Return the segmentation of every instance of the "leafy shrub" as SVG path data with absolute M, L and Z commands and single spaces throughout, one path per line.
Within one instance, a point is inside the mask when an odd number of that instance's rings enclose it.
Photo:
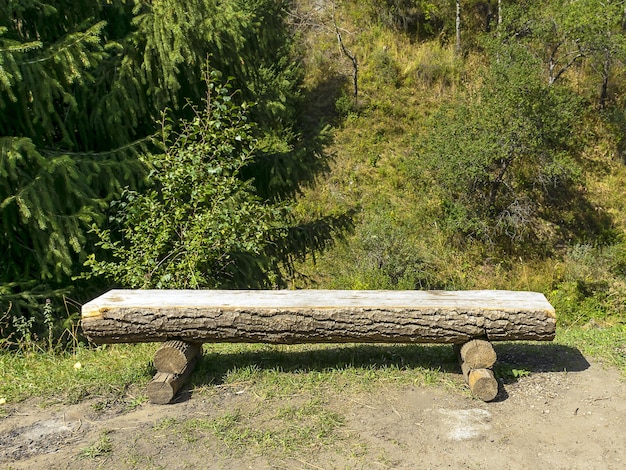
M 323 250 L 333 242 L 334 237 L 350 226 L 350 214 L 322 216 L 315 220 L 296 221 L 287 203 L 288 199 L 262 199 L 252 177 L 246 173 L 260 158 L 262 144 L 254 135 L 254 126 L 247 118 L 248 103 L 236 104 L 230 88 L 219 84 L 219 73 L 213 72 L 207 82 L 209 91 L 203 110 L 192 106 L 195 117 L 179 124 L 179 130 L 172 132 L 170 124 L 164 116 L 161 145 L 164 153 L 142 155 L 142 160 L 150 170 L 147 190 L 142 193 L 127 190 L 121 199 L 112 204 L 112 228 L 104 230 L 94 226 L 93 230 L 100 240 L 98 244 L 108 256 L 98 258 L 92 253 L 87 262 L 93 273 L 128 288 L 268 288 L 285 285 L 284 274 L 292 274 L 294 261 Z
M 375 83 L 386 85 L 399 86 L 401 77 L 400 70 L 397 64 L 387 49 L 383 48 L 382 50 L 378 50 L 369 57 L 369 74 Z
M 622 271 L 624 260 L 626 256 L 626 246 L 624 242 L 606 247 L 594 247 L 590 245 L 576 245 L 569 250 L 565 260 L 565 265 L 562 277 L 550 294 L 550 299 L 557 311 L 557 318 L 562 325 L 585 325 L 591 322 L 612 324 L 619 323 L 626 324 L 626 272 Z
M 214 72 L 209 83 L 209 93 L 203 110 L 193 108 L 195 117 L 182 123 L 180 131 L 172 133 L 166 119 L 163 126 L 162 141 L 164 153 L 155 155 L 149 154 L 142 157 L 150 171 L 150 189 L 142 193 L 127 190 L 124 198 L 116 202 L 114 219 L 119 228 L 112 230 L 94 229 L 100 239 L 99 245 L 110 254 L 110 259 L 97 259 L 93 254 L 87 262 L 94 274 L 103 275 L 126 287 L 139 288 L 189 288 L 239 286 L 269 286 L 276 273 L 276 262 L 267 258 L 264 253 L 287 215 L 281 206 L 265 204 L 257 197 L 252 181 L 241 179 L 241 169 L 253 161 L 256 142 L 246 115 L 247 105 L 235 105 L 228 87 L 217 85 L 218 75 Z
M 393 29 L 421 37 L 432 36 L 438 32 L 443 25 L 444 18 L 440 6 L 434 2 L 422 0 L 367 0 L 366 7 L 371 17 L 384 25 Z
M 416 243 L 417 230 L 412 220 L 395 213 L 392 205 L 382 201 L 376 203 L 377 211 L 370 212 L 361 222 L 348 242 L 342 245 L 343 252 L 324 269 L 332 273 L 329 288 L 348 289 L 427 289 L 436 286 L 436 275 L 429 259 L 429 253 L 423 251 L 422 246 Z
M 494 53 L 494 59 L 485 73 L 481 89 L 460 101 L 441 108 L 433 117 L 431 131 L 418 146 L 416 158 L 416 172 L 431 174 L 440 193 L 442 214 L 452 237 L 458 236 L 460 240 L 474 238 L 511 252 L 518 250 L 541 249 L 542 242 L 547 244 L 554 241 L 546 227 L 555 225 L 555 221 L 550 218 L 579 195 L 580 169 L 572 155 L 577 150 L 572 132 L 577 112 L 577 101 L 568 93 L 546 84 L 538 72 L 537 61 L 523 48 L 509 45 L 499 47 Z
M 335 102 L 335 108 L 340 117 L 347 117 L 358 110 L 358 108 L 354 96 L 350 96 L 345 93 L 339 96 Z

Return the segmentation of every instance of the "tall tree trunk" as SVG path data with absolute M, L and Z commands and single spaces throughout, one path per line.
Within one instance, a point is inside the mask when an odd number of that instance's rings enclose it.
M 456 0 L 456 43 L 455 50 L 457 54 L 460 54 L 461 50 L 461 9 L 460 0 Z
M 600 107 L 604 107 L 608 99 L 608 88 L 610 75 L 611 65 L 611 54 L 607 47 L 604 58 L 602 69 L 602 82 L 601 91 L 600 95 L 599 102 Z

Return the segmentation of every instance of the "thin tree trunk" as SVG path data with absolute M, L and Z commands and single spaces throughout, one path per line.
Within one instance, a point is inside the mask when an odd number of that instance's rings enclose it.
M 605 55 L 602 70 L 602 84 L 600 97 L 599 102 L 600 107 L 604 107 L 608 100 L 608 88 L 610 76 L 611 62 L 611 55 L 607 48 Z
M 337 23 L 335 15 L 335 5 L 333 1 L 333 23 L 339 46 L 341 52 L 347 56 L 350 60 L 352 64 L 353 70 L 352 76 L 353 80 L 353 94 L 356 106 L 358 103 L 358 62 L 355 54 L 351 50 L 347 49 L 343 41 L 342 35 Z
M 460 55 L 461 49 L 461 9 L 460 0 L 456 0 L 456 43 L 455 50 L 458 56 L 459 53 Z

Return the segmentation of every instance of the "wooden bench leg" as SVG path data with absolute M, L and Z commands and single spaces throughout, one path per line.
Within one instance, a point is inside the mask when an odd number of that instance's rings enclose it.
M 202 343 L 192 343 L 176 340 L 171 340 L 163 343 L 155 355 L 154 364 L 157 372 L 147 387 L 148 396 L 151 402 L 157 404 L 166 404 L 171 402 L 188 379 L 202 351 Z
M 182 374 L 188 367 L 190 362 L 195 358 L 202 353 L 202 343 L 193 343 L 177 340 L 170 340 L 163 343 L 156 353 L 154 360 L 154 366 L 157 371 L 173 374 Z
M 455 345 L 454 347 L 466 382 L 474 396 L 484 401 L 492 401 L 497 396 L 498 390 L 498 383 L 491 369 L 497 360 L 497 356 L 491 343 L 485 340 L 473 340 L 461 345 Z

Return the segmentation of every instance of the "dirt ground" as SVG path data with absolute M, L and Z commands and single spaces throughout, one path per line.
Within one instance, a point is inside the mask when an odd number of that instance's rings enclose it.
M 94 400 L 88 399 L 74 405 L 55 405 L 44 407 L 36 400 L 8 407 L 0 421 L 0 468 L 31 469 L 131 468 L 300 469 L 534 469 L 626 469 L 626 381 L 618 372 L 582 356 L 576 349 L 563 347 L 549 350 L 549 355 L 512 347 L 498 351 L 499 361 L 522 365 L 531 374 L 503 383 L 495 402 L 485 403 L 474 398 L 459 385 L 462 375 L 444 371 L 452 386 L 429 386 L 399 385 L 373 387 L 373 391 L 339 391 L 325 395 L 322 412 L 331 411 L 342 420 L 327 439 L 313 439 L 313 445 L 282 452 L 244 443 L 241 447 L 214 431 L 207 432 L 184 423 L 199 423 L 236 409 L 254 426 L 263 427 L 264 409 L 306 402 L 307 396 L 277 397 L 259 406 L 259 398 L 242 389 L 223 387 L 208 395 L 189 393 L 177 403 L 162 406 L 143 403 L 129 411 L 114 404 L 101 409 Z

